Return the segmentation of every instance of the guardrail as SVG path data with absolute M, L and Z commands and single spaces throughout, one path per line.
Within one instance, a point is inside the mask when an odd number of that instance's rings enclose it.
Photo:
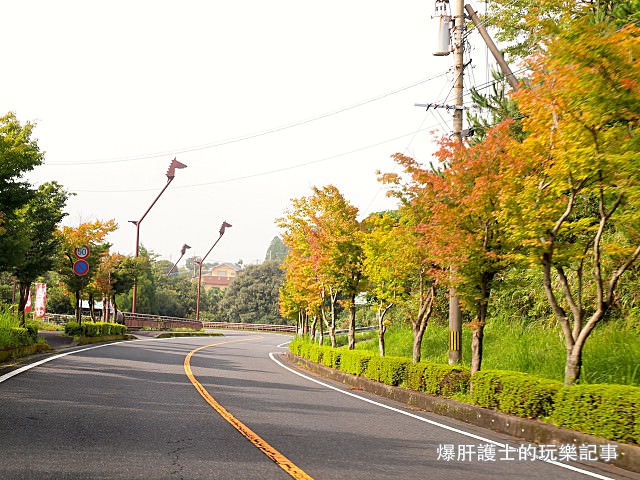
M 242 330 L 263 331 L 296 333 L 296 326 L 290 325 L 276 325 L 262 324 L 240 323 L 214 322 L 203 322 L 204 328 L 214 328 L 225 329 Z
M 197 330 L 201 330 L 203 326 L 202 322 L 191 319 L 145 314 L 123 312 L 124 324 L 129 328 L 139 328 L 148 327 L 156 329 L 164 329 L 189 328 Z

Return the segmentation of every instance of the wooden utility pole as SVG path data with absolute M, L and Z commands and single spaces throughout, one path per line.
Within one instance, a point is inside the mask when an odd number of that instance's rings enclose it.
M 471 5 L 467 4 L 465 8 L 486 44 L 489 50 L 492 54 L 506 79 L 514 91 L 518 90 L 518 82 L 510 68 L 505 61 L 503 56 L 493 41 Z
M 453 14 L 454 20 L 454 31 L 453 40 L 455 71 L 456 76 L 454 86 L 454 98 L 455 108 L 453 114 L 453 131 L 462 143 L 463 138 L 462 134 L 463 126 L 463 88 L 464 66 L 464 33 L 465 27 L 464 4 L 463 0 L 456 0 Z M 462 318 L 459 301 L 453 286 L 451 286 L 449 296 L 449 364 L 459 364 L 462 359 L 461 341 L 462 337 Z M 453 268 L 450 273 L 452 278 L 454 273 Z

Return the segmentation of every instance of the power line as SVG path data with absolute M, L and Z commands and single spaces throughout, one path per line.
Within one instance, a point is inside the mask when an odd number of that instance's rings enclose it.
M 196 184 L 172 186 L 172 190 L 199 187 L 239 181 L 264 176 L 300 168 L 307 166 L 332 160 L 356 153 L 388 143 L 409 136 L 435 128 L 438 125 L 434 125 L 416 130 L 405 134 L 362 147 L 338 154 L 282 168 L 235 177 Z M 157 186 L 152 188 L 131 189 L 117 190 L 72 190 L 76 193 L 124 193 L 153 191 L 157 190 Z
M 303 120 L 298 121 L 269 129 L 241 136 L 206 144 L 174 150 L 142 155 L 107 159 L 100 159 L 77 162 L 59 162 L 47 163 L 47 165 L 54 166 L 65 166 L 88 165 L 107 164 L 137 161 L 209 149 L 244 141 L 275 133 L 303 125 L 339 114 L 374 102 L 436 79 L 447 74 L 443 73 L 413 83 L 363 101 Z

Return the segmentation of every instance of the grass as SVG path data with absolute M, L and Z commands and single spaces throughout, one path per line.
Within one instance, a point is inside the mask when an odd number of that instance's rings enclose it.
M 565 348 L 561 328 L 538 322 L 525 322 L 498 320 L 489 321 L 485 327 L 482 369 L 497 369 L 524 372 L 550 379 L 564 381 Z M 583 363 L 581 383 L 608 383 L 640 386 L 640 337 L 634 329 L 619 322 L 608 322 L 597 326 L 587 340 L 583 353 Z M 448 325 L 428 325 L 422 344 L 422 359 L 442 363 L 448 363 Z M 386 355 L 412 357 L 412 333 L 410 327 L 392 325 L 385 336 L 386 344 Z M 463 365 L 470 366 L 471 357 L 471 331 L 463 327 Z M 358 343 L 355 348 L 378 352 L 377 337 Z

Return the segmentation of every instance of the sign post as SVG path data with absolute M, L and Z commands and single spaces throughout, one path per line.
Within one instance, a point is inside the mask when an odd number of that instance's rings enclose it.
M 88 245 L 84 245 L 74 249 L 74 253 L 78 260 L 74 262 L 72 268 L 74 273 L 79 276 L 85 276 L 89 271 L 89 265 L 86 260 L 89 256 L 90 250 Z

